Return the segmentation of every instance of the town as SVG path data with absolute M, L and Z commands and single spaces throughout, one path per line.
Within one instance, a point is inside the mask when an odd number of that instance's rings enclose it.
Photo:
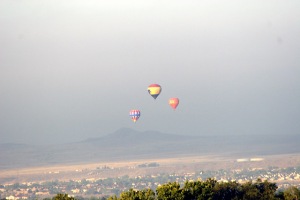
M 44 199 L 51 198 L 59 193 L 64 193 L 75 197 L 78 199 L 104 199 L 111 195 L 118 194 L 131 188 L 139 190 L 147 188 L 150 188 L 154 190 L 160 185 L 169 182 L 179 182 L 182 186 L 184 182 L 196 180 L 205 180 L 208 178 L 212 178 L 218 181 L 228 182 L 229 181 L 235 181 L 241 183 L 249 181 L 255 181 L 258 179 L 267 180 L 276 183 L 279 190 L 287 188 L 291 186 L 300 187 L 300 166 L 283 168 L 277 167 L 269 167 L 265 169 L 261 168 L 233 169 L 209 170 L 199 170 L 186 172 L 170 173 L 165 172 L 161 173 L 154 173 L 156 168 L 159 168 L 159 163 L 147 163 L 138 165 L 132 170 L 141 169 L 153 169 L 151 174 L 138 175 L 133 177 L 126 175 L 117 177 L 97 178 L 96 174 L 119 170 L 109 166 L 98 167 L 94 169 L 80 171 L 90 178 L 62 180 L 41 181 L 29 182 L 0 184 L 0 199 L 8 199 L 12 200 L 19 199 Z M 49 173 L 59 174 L 61 172 L 57 171 Z M 243 162 L 245 160 L 239 160 L 239 162 Z

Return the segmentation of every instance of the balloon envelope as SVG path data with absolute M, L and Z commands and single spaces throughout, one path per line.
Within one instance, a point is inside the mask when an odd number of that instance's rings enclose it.
M 160 85 L 156 84 L 152 84 L 148 86 L 148 91 L 151 96 L 152 96 L 155 100 L 161 92 L 161 90 L 162 90 Z
M 179 99 L 177 98 L 170 98 L 169 101 L 169 105 L 175 110 L 177 107 L 179 103 Z
M 133 121 L 134 122 L 135 122 L 139 119 L 140 115 L 140 110 L 139 110 L 133 109 L 135 110 L 130 110 L 129 115 Z

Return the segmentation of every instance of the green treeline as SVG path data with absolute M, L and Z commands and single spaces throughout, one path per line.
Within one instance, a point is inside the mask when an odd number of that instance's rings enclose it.
M 300 190 L 293 186 L 281 191 L 276 190 L 278 189 L 276 183 L 273 183 L 259 179 L 255 182 L 250 181 L 242 184 L 234 181 L 232 182 L 218 182 L 214 179 L 208 179 L 205 181 L 186 181 L 182 188 L 178 182 L 171 182 L 158 186 L 155 191 L 151 189 L 136 190 L 132 189 L 122 192 L 119 197 L 115 195 L 108 197 L 107 200 L 300 200 Z M 73 197 L 70 197 L 66 194 L 59 194 L 51 199 L 53 200 L 77 200 Z
M 218 182 L 213 179 L 208 179 L 205 181 L 199 181 L 185 182 L 182 188 L 179 183 L 175 182 L 170 182 L 157 187 L 156 192 L 150 189 L 145 189 L 140 191 L 131 189 L 128 191 L 120 193 L 120 197 L 112 196 L 107 199 L 109 200 L 274 200 L 272 199 L 297 200 L 300 196 L 300 191 L 296 188 L 290 188 L 287 190 L 280 192 L 277 191 L 277 184 L 266 181 L 263 181 L 259 179 L 255 182 L 247 182 L 242 184 L 235 182 Z

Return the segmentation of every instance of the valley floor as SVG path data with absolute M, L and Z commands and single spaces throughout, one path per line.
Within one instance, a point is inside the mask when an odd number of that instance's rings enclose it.
M 300 154 L 284 154 L 282 155 L 273 155 L 244 158 L 215 155 L 199 156 L 185 156 L 170 158 L 148 159 L 142 159 L 126 161 L 125 160 L 105 162 L 85 163 L 81 163 L 53 165 L 36 167 L 0 170 L 0 184 L 9 184 L 27 182 L 39 182 L 55 180 L 63 181 L 68 180 L 95 179 L 101 179 L 125 176 L 133 177 L 152 174 L 163 173 L 175 173 L 190 172 L 204 170 L 210 170 L 231 169 L 235 170 L 250 169 L 266 169 L 270 167 L 276 167 L 283 168 L 300 166 Z

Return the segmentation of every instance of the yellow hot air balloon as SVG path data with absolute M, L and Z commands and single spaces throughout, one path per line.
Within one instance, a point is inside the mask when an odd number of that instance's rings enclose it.
M 152 84 L 148 86 L 148 91 L 151 96 L 152 96 L 155 100 L 161 92 L 161 90 L 162 90 L 160 85 L 156 84 Z

